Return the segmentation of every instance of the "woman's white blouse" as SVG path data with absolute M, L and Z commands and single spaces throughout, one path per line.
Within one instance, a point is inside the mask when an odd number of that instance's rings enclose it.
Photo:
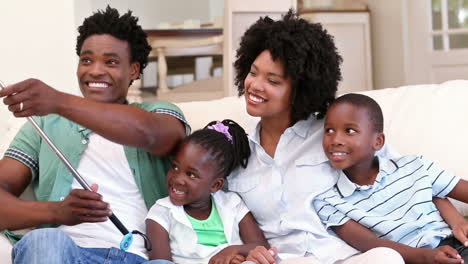
M 325 263 L 332 263 L 336 260 L 343 259 L 359 252 L 336 237 L 327 232 L 313 208 L 312 201 L 314 197 L 334 185 L 339 175 L 338 171 L 331 167 L 322 149 L 323 121 L 312 116 L 307 120 L 299 121 L 293 126 L 285 130 L 279 141 L 274 158 L 270 157 L 261 146 L 259 138 L 260 126 L 259 122 L 253 135 L 249 136 L 252 153 L 246 169 L 238 169 L 228 177 L 228 189 L 239 194 L 255 217 L 269 242 L 271 246 L 278 247 L 279 257 L 283 259 L 295 257 L 314 255 Z

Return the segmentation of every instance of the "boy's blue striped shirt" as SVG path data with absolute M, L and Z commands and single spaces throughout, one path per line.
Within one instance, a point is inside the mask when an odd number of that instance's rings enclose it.
M 410 156 L 405 156 L 395 160 L 390 160 L 379 157 L 379 172 L 373 185 L 360 186 L 350 181 L 342 171 L 335 187 L 316 197 L 314 201 L 314 206 L 323 223 L 328 227 L 342 225 L 351 219 L 366 227 L 379 237 L 415 247 L 436 247 L 442 239 L 451 234 L 450 228 L 444 221 L 432 201 L 432 197 L 445 197 L 455 186 L 460 178 L 442 169 L 432 162 L 422 157 Z

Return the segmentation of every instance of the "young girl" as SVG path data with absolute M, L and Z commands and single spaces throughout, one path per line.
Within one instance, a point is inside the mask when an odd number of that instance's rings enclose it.
M 169 197 L 158 200 L 150 210 L 146 219 L 147 233 L 154 248 L 149 253 L 151 263 L 171 263 L 163 260 L 172 261 L 176 263 L 241 263 L 250 250 L 260 245 L 269 248 L 268 244 L 251 213 L 237 194 L 220 190 L 223 186 L 227 175 L 238 166 L 246 167 L 250 152 L 247 136 L 243 128 L 232 120 L 212 121 L 203 129 L 194 132 L 182 142 L 174 159 L 172 167 L 168 172 L 166 181 L 169 192 Z

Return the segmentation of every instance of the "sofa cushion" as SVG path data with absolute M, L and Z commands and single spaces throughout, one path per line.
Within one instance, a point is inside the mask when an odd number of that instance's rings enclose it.
M 468 108 L 466 101 L 468 97 L 468 81 L 464 80 L 448 81 L 439 85 L 419 85 L 362 92 L 374 98 L 381 106 L 384 113 L 386 142 L 394 147 L 402 154 L 411 154 L 424 155 L 465 179 L 468 179 L 468 167 L 464 163 L 467 159 L 464 152 L 468 147 L 468 124 L 467 120 Z M 232 119 L 245 128 L 247 132 L 252 131 L 258 119 L 248 115 L 245 110 L 245 100 L 241 97 L 228 97 L 216 100 L 181 103 L 176 104 L 181 108 L 193 130 L 200 129 L 212 120 Z M 0 119 L 2 123 L 0 130 L 2 137 L 0 141 L 0 152 L 4 153 L 10 142 L 25 120 L 15 118 L 7 111 L 6 107 L 0 107 Z M 0 236 L 0 259 L 5 260 L 9 259 L 11 247 L 5 237 Z M 468 205 L 456 202 L 456 206 L 464 216 L 468 215 Z
M 466 101 L 468 97 L 468 80 L 456 80 L 439 84 L 406 86 L 402 87 L 361 92 L 374 98 L 381 106 L 384 113 L 385 125 L 386 143 L 391 145 L 402 154 L 409 154 L 424 155 L 468 181 L 468 168 L 465 164 L 467 158 L 464 152 L 468 147 L 468 124 L 467 120 L 468 108 Z M 176 104 L 181 108 L 193 130 L 200 129 L 212 120 L 232 119 L 244 127 L 247 132 L 253 131 L 258 119 L 247 114 L 245 110 L 245 101 L 243 97 L 232 96 L 216 100 L 180 103 Z M 0 153 L 4 153 L 12 139 L 25 120 L 24 118 L 15 118 L 4 106 L 0 108 L 0 119 L 2 123 L 0 130 L 2 137 L 0 141 Z M 455 204 L 464 216 L 468 216 L 468 205 L 457 202 Z
M 220 121 L 224 119 L 231 119 L 240 124 L 245 130 L 247 132 L 253 131 L 257 122 L 258 122 L 259 118 L 250 116 L 246 113 L 245 106 L 246 105 L 244 97 L 230 96 L 232 97 L 226 97 L 219 99 L 207 101 L 198 101 L 179 103 L 175 104 L 180 107 L 184 114 L 193 131 L 202 128 L 210 122 L 216 120 Z
M 464 179 L 468 181 L 468 166 L 464 163 L 468 160 L 465 152 L 468 148 L 468 124 L 467 120 L 468 114 L 468 105 L 466 101 L 468 97 L 468 80 L 453 80 L 441 84 L 405 86 L 397 89 L 387 89 L 362 92 L 372 97 L 380 104 L 384 113 L 385 125 L 384 131 L 386 136 L 386 143 L 391 145 L 402 154 L 408 154 L 423 155 Z M 468 205 L 454 200 L 455 207 L 464 215 L 468 215 Z
M 363 92 L 376 100 L 381 106 L 384 113 L 386 142 L 391 145 L 402 154 L 424 155 L 438 163 L 443 167 L 454 172 L 461 177 L 468 178 L 468 167 L 463 164 L 467 160 L 465 152 L 468 147 L 468 141 L 466 137 L 468 133 L 468 123 L 465 119 L 468 115 L 468 106 L 466 102 L 468 95 L 468 81 L 459 80 L 446 82 L 439 85 L 423 85 L 407 86 L 396 89 L 386 89 Z

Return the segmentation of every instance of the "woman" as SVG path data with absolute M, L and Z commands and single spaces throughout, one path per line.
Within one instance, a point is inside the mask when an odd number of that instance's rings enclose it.
M 248 114 L 261 118 L 254 133 L 250 137 L 251 154 L 248 168 L 235 171 L 229 178 L 228 190 L 237 192 L 244 200 L 248 207 L 254 215 L 270 244 L 274 247 L 269 250 L 263 247 L 258 247 L 250 253 L 247 259 L 259 263 L 271 263 L 287 259 L 292 263 L 404 263 L 400 255 L 391 249 L 378 248 L 362 254 L 325 230 L 311 204 L 314 196 L 334 184 L 338 175 L 330 166 L 322 149 L 323 123 L 322 119 L 330 102 L 335 99 L 338 83 L 341 79 L 340 64 L 342 60 L 334 44 L 333 39 L 319 24 L 311 24 L 290 11 L 279 21 L 274 21 L 267 17 L 261 18 L 248 29 L 242 37 L 235 64 L 236 74 L 235 81 L 240 95 L 244 94 Z

